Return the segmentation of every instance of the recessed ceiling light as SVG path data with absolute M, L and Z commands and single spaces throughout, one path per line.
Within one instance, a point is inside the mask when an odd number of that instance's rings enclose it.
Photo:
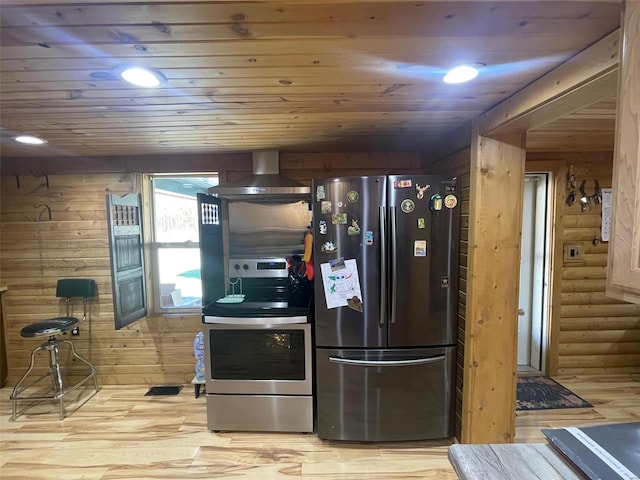
M 40 138 L 32 135 L 21 135 L 14 137 L 14 140 L 20 143 L 32 145 L 40 145 L 46 143 L 46 140 Z
M 167 80 L 158 72 L 140 67 L 128 67 L 120 71 L 120 76 L 126 81 L 137 86 L 152 88 L 159 86 Z
M 447 73 L 443 78 L 444 83 L 454 84 L 463 83 L 471 80 L 478 76 L 479 71 L 476 65 L 461 65 L 451 69 Z

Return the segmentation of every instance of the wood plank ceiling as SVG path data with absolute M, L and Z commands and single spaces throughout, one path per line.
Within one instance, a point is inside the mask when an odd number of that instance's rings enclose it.
M 432 142 L 494 106 L 618 27 L 621 7 L 618 1 L 333 1 L 180 1 L 66 0 L 3 0 L 0 13 L 1 131 L 2 156 L 81 156 L 225 152 L 263 149 L 298 150 L 416 150 Z M 156 89 L 135 88 L 117 77 L 115 71 L 125 65 L 139 65 L 159 70 L 167 83 Z M 480 76 L 468 84 L 446 85 L 440 80 L 448 67 L 467 62 L 483 64 Z M 612 145 L 615 98 L 597 107 L 608 123 L 597 126 Z M 40 148 L 17 145 L 12 138 L 22 132 L 44 137 L 49 142 Z M 566 120 L 562 127 L 577 129 L 595 124 L 589 113 Z M 558 137 L 558 130 L 535 132 L 532 142 L 544 150 L 544 137 Z

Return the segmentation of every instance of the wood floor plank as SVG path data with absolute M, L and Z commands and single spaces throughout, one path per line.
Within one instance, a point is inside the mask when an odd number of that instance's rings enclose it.
M 553 377 L 554 379 L 594 406 L 590 408 L 529 411 L 516 411 L 516 432 L 515 443 L 526 443 L 547 442 L 540 428 L 554 428 L 578 425 L 582 426 L 609 423 L 640 421 L 640 376 L 635 374 L 617 374 L 615 375 L 591 375 L 585 376 L 577 375 Z
M 56 478 L 68 480 L 92 480 L 105 478 L 108 471 L 108 467 L 94 467 L 78 469 L 73 469 L 67 466 L 60 467 L 54 466 L 48 466 L 45 468 L 33 468 L 30 461 L 26 460 L 22 463 L 10 462 L 2 465 L 1 471 L 3 480 L 24 480 L 28 478 L 30 480 L 48 480 Z
M 47 480 L 189 479 L 362 480 L 453 480 L 457 478 L 447 456 L 448 447 L 454 440 L 410 442 L 370 443 L 323 441 L 314 434 L 244 432 L 212 432 L 207 429 L 205 396 L 196 399 L 189 385 L 176 396 L 145 396 L 148 386 L 108 385 L 91 398 L 89 390 L 81 391 L 69 404 L 70 416 L 59 422 L 56 402 L 20 406 L 21 414 L 15 422 L 11 420 L 10 388 L 0 389 L 0 478 L 8 480 L 20 479 Z M 546 442 L 540 428 L 640 420 L 640 384 L 629 375 L 573 376 L 554 378 L 592 404 L 592 408 L 516 412 L 516 443 Z

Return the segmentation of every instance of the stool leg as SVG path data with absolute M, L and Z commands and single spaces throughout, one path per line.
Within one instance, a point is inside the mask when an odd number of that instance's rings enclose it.
M 17 407 L 18 395 L 20 392 L 20 386 L 26 379 L 33 368 L 35 363 L 35 357 L 38 351 L 44 350 L 42 345 L 35 348 L 32 352 L 29 367 L 19 380 L 13 389 L 12 393 L 10 397 L 12 404 L 12 420 L 15 421 L 17 417 Z
M 100 391 L 99 390 L 99 386 L 97 380 L 97 372 L 94 372 L 93 378 L 94 382 L 94 387 L 96 392 Z
M 92 363 L 91 363 L 80 355 L 77 352 L 72 342 L 68 340 L 61 341 L 69 344 L 72 354 L 79 360 L 87 365 L 90 369 L 90 374 L 93 378 L 96 392 L 98 392 L 99 388 L 97 380 L 97 372 L 95 368 Z
M 49 358 L 49 368 L 53 386 L 53 390 L 58 393 L 63 393 L 63 383 L 60 366 L 59 359 L 59 349 L 57 345 L 53 344 L 49 350 L 50 355 Z
M 50 370 L 51 374 L 54 379 L 54 389 L 57 393 L 57 397 L 59 402 L 60 416 L 60 420 L 63 420 L 65 415 L 64 404 L 64 387 L 59 358 L 59 350 L 58 343 L 54 343 L 50 351 Z
M 60 420 L 64 420 L 66 414 L 65 409 L 64 398 L 66 394 L 71 392 L 82 385 L 92 376 L 96 394 L 99 390 L 97 378 L 97 372 L 94 366 L 77 352 L 72 342 L 68 340 L 58 340 L 51 336 L 48 342 L 42 344 L 34 349 L 31 354 L 30 364 L 28 368 L 19 380 L 13 389 L 10 399 L 12 402 L 12 413 L 11 417 L 14 422 L 18 415 L 17 402 L 21 400 L 57 400 L 59 403 L 59 408 Z M 22 396 L 23 392 L 46 377 L 48 375 L 41 376 L 34 382 L 25 384 L 30 374 L 34 368 L 37 354 L 42 350 L 47 350 L 49 353 L 49 376 L 52 386 L 52 395 L 42 395 Z M 89 368 L 89 373 L 78 382 L 71 386 L 67 385 L 65 390 L 65 382 L 61 373 L 67 369 L 60 364 L 60 349 L 63 344 L 68 344 L 71 353 L 78 361 L 83 363 Z

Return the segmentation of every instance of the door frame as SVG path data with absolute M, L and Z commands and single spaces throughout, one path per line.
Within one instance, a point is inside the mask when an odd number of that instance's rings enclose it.
M 551 172 L 549 209 L 550 215 L 549 243 L 550 251 L 548 301 L 548 323 L 546 333 L 547 350 L 544 356 L 545 374 L 549 376 L 558 375 L 561 293 L 561 280 L 563 260 L 563 208 L 566 196 L 567 182 L 569 171 L 569 164 L 560 157 L 544 153 L 540 154 L 534 154 L 528 153 L 524 173 Z
M 532 360 L 533 352 L 529 352 L 529 365 L 524 367 L 518 366 L 518 374 L 545 374 L 547 366 L 550 313 L 553 246 L 552 242 L 554 185 L 554 174 L 550 170 L 536 170 L 534 171 L 525 171 L 525 182 L 527 176 L 540 178 L 544 184 L 539 183 L 535 193 L 533 210 L 535 217 L 533 231 L 534 239 L 532 244 L 533 270 L 523 268 L 521 261 L 520 275 L 522 284 L 522 275 L 527 274 L 531 275 L 530 288 L 532 294 L 531 305 L 519 307 L 531 310 L 532 323 L 537 324 L 535 328 L 540 332 L 534 342 L 534 335 L 530 335 L 529 341 L 531 350 L 539 350 L 539 365 L 535 366 Z M 523 208 L 525 206 L 523 189 Z M 533 322 L 533 318 L 537 319 Z

